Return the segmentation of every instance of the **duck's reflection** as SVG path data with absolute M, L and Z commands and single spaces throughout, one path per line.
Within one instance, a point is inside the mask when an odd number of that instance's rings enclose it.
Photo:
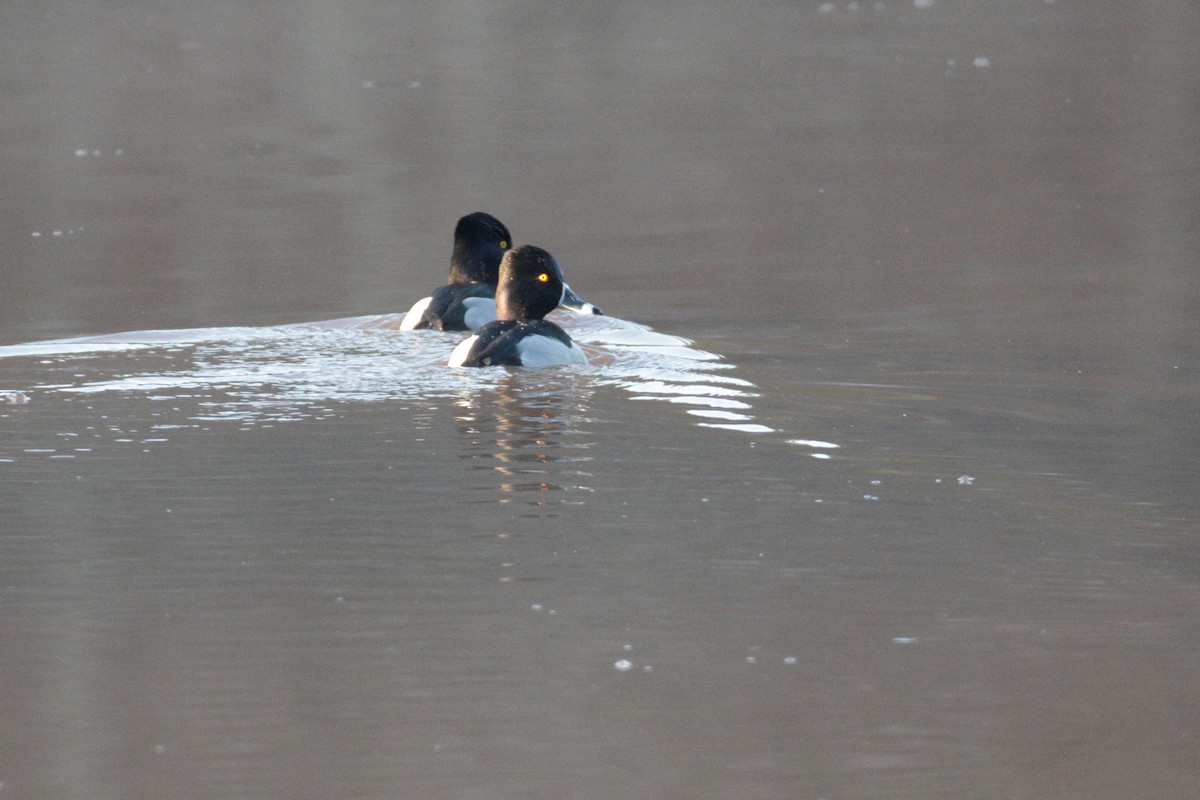
M 591 392 L 574 376 L 557 377 L 520 372 L 509 374 L 490 391 L 467 394 L 456 400 L 456 419 L 463 458 L 472 477 L 470 489 L 478 494 L 476 502 L 529 505 L 528 515 L 543 517 L 556 516 L 561 505 L 583 505 L 588 492 L 586 464 L 593 459 L 589 452 L 595 443 L 589 431 L 586 404 Z

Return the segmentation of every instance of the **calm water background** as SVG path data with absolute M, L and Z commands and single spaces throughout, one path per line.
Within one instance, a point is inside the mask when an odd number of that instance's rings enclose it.
M 197 329 L 139 347 L 0 350 L 0 756 L 0 798 L 1192 798 L 1200 794 L 1200 316 L 1200 14 L 1193 3 L 1057 2 L 553 4 L 549 3 L 9 3 L 0 10 L 0 345 L 146 329 Z M 272 326 L 401 311 L 444 277 L 454 219 L 481 208 L 561 258 L 573 287 L 614 315 L 690 341 L 657 350 L 597 336 L 589 370 L 450 375 L 438 365 L 456 339 L 396 335 L 383 317 L 295 329 Z

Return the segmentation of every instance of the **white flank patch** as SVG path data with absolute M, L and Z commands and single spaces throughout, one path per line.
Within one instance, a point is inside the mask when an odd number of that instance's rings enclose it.
M 410 331 L 415 330 L 423 315 L 426 310 L 432 302 L 432 297 L 426 297 L 416 302 L 404 317 L 400 325 L 400 330 Z
M 472 335 L 458 344 L 453 351 L 448 362 L 448 366 L 453 367 L 463 367 L 472 347 L 479 337 L 476 335 Z

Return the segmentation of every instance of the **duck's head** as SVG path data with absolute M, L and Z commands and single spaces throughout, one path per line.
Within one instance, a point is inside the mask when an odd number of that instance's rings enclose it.
M 460 218 L 455 228 L 451 267 L 449 275 L 449 283 L 479 283 L 496 284 L 500 260 L 513 244 L 511 234 L 503 223 L 493 216 L 484 212 L 475 212 Z
M 540 319 L 564 302 L 584 303 L 567 285 L 560 266 L 548 251 L 534 245 L 523 245 L 505 252 L 500 265 L 496 297 L 497 318 L 501 320 L 521 320 Z

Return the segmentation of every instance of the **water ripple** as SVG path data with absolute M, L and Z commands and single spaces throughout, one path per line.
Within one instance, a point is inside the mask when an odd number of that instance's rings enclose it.
M 0 347 L 0 358 L 32 358 L 49 368 L 46 380 L 28 388 L 36 392 L 59 392 L 77 395 L 122 392 L 158 399 L 201 397 L 204 410 L 196 420 L 286 421 L 329 412 L 330 405 L 469 396 L 504 383 L 508 370 L 457 370 L 444 366 L 461 334 L 399 332 L 400 313 L 266 327 L 239 327 L 140 331 Z M 555 317 L 587 352 L 592 365 L 578 374 L 595 387 L 614 386 L 630 394 L 631 399 L 679 404 L 702 426 L 762 434 L 774 430 L 753 420 L 752 401 L 758 396 L 752 383 L 729 373 L 736 368 L 720 355 L 699 349 L 691 341 L 611 316 L 584 317 L 565 313 Z

